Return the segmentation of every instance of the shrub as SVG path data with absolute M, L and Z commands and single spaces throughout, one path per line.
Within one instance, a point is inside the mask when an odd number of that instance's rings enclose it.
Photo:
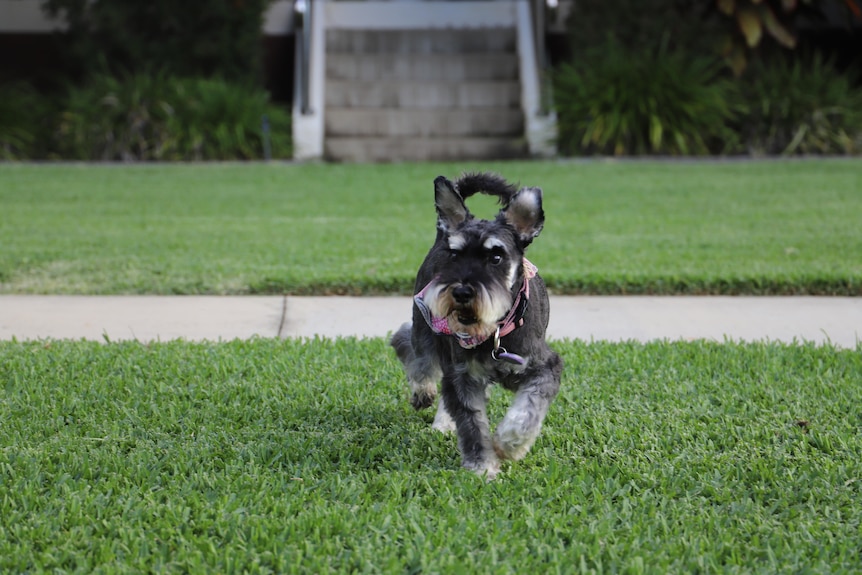
M 291 156 L 290 143 L 290 111 L 269 104 L 266 91 L 249 89 L 238 85 L 210 79 L 195 79 L 176 82 L 171 93 L 174 97 L 172 113 L 169 117 L 169 132 L 184 135 L 177 143 L 177 151 L 183 158 L 206 159 L 248 159 L 261 158 L 263 153 L 262 119 L 265 115 L 270 121 L 273 153 L 277 157 L 287 157 Z
M 26 83 L 15 83 L 0 86 L 0 160 L 18 160 L 43 158 L 47 152 L 47 148 L 50 137 L 50 125 L 53 115 L 53 106 L 51 102 Z
M 122 80 L 109 74 L 95 76 L 83 86 L 71 86 L 68 93 L 66 105 L 62 111 L 56 136 L 60 156 L 68 159 L 91 160 L 107 160 L 162 159 L 167 145 L 168 134 L 164 128 L 170 109 L 167 99 L 167 80 L 160 74 L 131 76 Z
M 862 152 L 862 93 L 855 78 L 845 73 L 840 73 L 830 62 L 816 55 L 799 59 L 774 59 L 767 63 L 759 63 L 750 67 L 742 81 L 741 95 L 747 112 L 742 119 L 741 130 L 745 144 L 750 152 L 757 154 L 850 154 Z
M 220 80 L 180 78 L 159 74 L 137 74 L 120 78 L 107 74 L 95 75 L 83 86 L 70 88 L 66 107 L 61 115 L 57 132 L 58 152 L 63 158 L 89 160 L 216 160 L 261 158 L 263 154 L 262 118 L 266 115 L 271 125 L 273 157 L 290 157 L 290 116 L 288 111 L 271 105 L 265 92 Z
M 736 115 L 733 106 L 735 85 L 721 74 L 721 64 L 717 59 L 689 55 L 682 51 L 669 51 L 665 43 L 654 50 L 628 51 L 615 41 L 609 40 L 601 48 L 588 51 L 573 65 L 564 64 L 555 76 L 555 100 L 558 114 L 559 146 L 561 152 L 571 154 L 704 154 L 734 149 L 736 137 L 727 124 Z

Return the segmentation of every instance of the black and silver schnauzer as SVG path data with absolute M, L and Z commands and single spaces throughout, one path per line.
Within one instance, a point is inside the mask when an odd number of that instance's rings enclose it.
M 490 173 L 466 174 L 454 183 L 442 176 L 434 180 L 438 235 L 417 274 L 412 323 L 404 323 L 390 342 L 404 366 L 412 392 L 411 403 L 416 410 L 430 407 L 437 396 L 437 382 L 441 381 L 441 394 L 433 427 L 444 432 L 456 430 L 464 467 L 492 479 L 500 470 L 500 459 L 521 460 L 536 440 L 551 402 L 558 392 L 563 362 L 559 355 L 550 349 L 545 339 L 549 316 L 549 302 L 546 288 L 534 265 L 524 257 L 525 250 L 543 228 L 542 189 L 530 186 L 521 189 Z M 496 382 L 515 393 L 514 401 L 492 437 L 486 407 L 488 386 Z M 503 207 L 494 220 L 476 219 L 467 208 L 464 200 L 478 192 L 496 196 Z

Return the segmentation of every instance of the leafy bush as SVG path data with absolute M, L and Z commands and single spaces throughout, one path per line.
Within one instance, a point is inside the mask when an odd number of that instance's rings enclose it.
M 845 73 L 841 73 L 828 61 L 818 55 L 812 57 L 792 60 L 775 59 L 766 64 L 760 63 L 751 67 L 742 82 L 742 96 L 747 112 L 741 122 L 742 135 L 749 152 L 757 154 L 850 154 L 862 152 L 862 93 L 855 78 Z
M 0 160 L 12 160 L 35 159 L 44 157 L 50 136 L 50 125 L 53 109 L 51 102 L 26 83 L 14 83 L 0 87 Z
M 736 137 L 726 124 L 736 115 L 732 104 L 735 85 L 721 75 L 721 66 L 717 59 L 693 56 L 681 51 L 670 51 L 665 44 L 654 50 L 630 51 L 610 39 L 600 48 L 588 51 L 573 65 L 564 64 L 555 77 L 555 99 L 558 113 L 559 147 L 564 154 L 704 154 L 729 150 L 735 146 Z
M 220 80 L 171 77 L 163 74 L 138 74 L 120 78 L 108 74 L 96 75 L 83 86 L 70 88 L 66 107 L 61 116 L 57 132 L 58 154 L 65 158 L 87 160 L 213 160 L 262 158 L 263 152 L 262 118 L 267 115 L 271 126 L 273 157 L 290 157 L 290 116 L 288 111 L 271 105 L 265 92 Z
M 265 115 L 271 126 L 273 153 L 278 157 L 290 157 L 290 111 L 269 104 L 265 91 L 248 89 L 237 85 L 210 79 L 197 79 L 176 82 L 173 91 L 175 98 L 169 124 L 172 131 L 187 136 L 179 141 L 177 148 L 181 156 L 202 159 L 262 158 L 263 148 L 262 120 Z
M 56 136 L 60 156 L 69 159 L 92 160 L 105 160 L 162 159 L 167 147 L 167 131 L 163 129 L 166 123 L 170 108 L 167 102 L 166 79 L 161 75 L 128 77 L 124 80 L 108 75 L 99 75 L 83 86 L 70 86 L 66 104 L 62 112 Z

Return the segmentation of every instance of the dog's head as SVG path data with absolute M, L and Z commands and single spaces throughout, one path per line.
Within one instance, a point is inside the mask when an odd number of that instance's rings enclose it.
M 433 261 L 435 277 L 425 292 L 424 299 L 433 315 L 446 319 L 450 330 L 455 333 L 465 333 L 477 338 L 486 338 L 493 334 L 499 321 L 508 313 L 523 280 L 524 252 L 544 226 L 541 188 L 527 187 L 517 190 L 497 177 L 484 175 L 469 175 L 454 183 L 441 176 L 434 181 L 438 236 Z M 466 206 L 463 198 L 478 191 L 498 196 L 503 207 L 493 220 L 476 219 Z M 483 185 L 482 189 L 471 189 L 478 177 Z M 465 186 L 464 194 L 459 192 L 459 186 Z

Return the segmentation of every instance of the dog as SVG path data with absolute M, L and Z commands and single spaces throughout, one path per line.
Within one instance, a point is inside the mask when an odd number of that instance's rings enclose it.
M 417 272 L 412 322 L 404 323 L 389 341 L 404 367 L 412 393 L 410 402 L 417 411 L 431 406 L 437 398 L 437 387 L 440 382 L 440 396 L 432 428 L 445 432 L 456 431 L 463 467 L 492 480 L 500 471 L 500 460 L 522 460 L 536 440 L 552 400 L 559 391 L 563 359 L 549 347 L 545 339 L 549 318 L 549 300 L 546 286 L 533 265 L 524 256 L 526 249 L 543 229 L 542 189 L 535 187 L 518 188 L 494 173 L 467 173 L 454 182 L 440 175 L 434 181 L 437 233 L 435 241 Z M 492 437 L 487 413 L 488 387 L 495 382 L 515 393 L 512 404 Z M 464 200 L 477 193 L 495 195 L 502 207 L 493 221 L 474 218 Z

